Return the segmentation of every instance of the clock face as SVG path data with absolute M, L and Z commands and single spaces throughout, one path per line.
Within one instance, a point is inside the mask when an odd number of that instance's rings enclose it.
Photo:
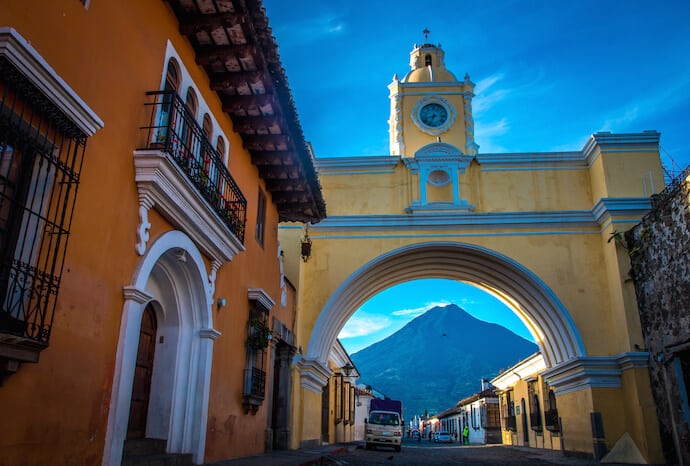
M 413 107 L 410 115 L 415 125 L 423 132 L 435 136 L 437 136 L 449 130 L 456 118 L 456 113 L 451 103 L 442 97 L 433 94 L 420 98 Z
M 431 103 L 427 104 L 420 109 L 419 116 L 420 121 L 427 126 L 433 128 L 437 128 L 443 125 L 448 120 L 448 112 L 445 107 L 437 103 Z

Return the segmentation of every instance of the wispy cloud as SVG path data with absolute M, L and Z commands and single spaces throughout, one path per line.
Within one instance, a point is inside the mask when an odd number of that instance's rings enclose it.
M 646 98 L 634 101 L 610 112 L 601 127 L 601 130 L 610 131 L 620 131 L 629 129 L 632 124 L 641 119 L 649 120 L 672 110 L 688 101 L 690 97 L 690 77 L 684 76 L 669 79 L 661 85 L 657 86 L 656 92 L 650 92 L 646 94 Z
M 460 307 L 466 306 L 469 307 L 479 303 L 476 300 L 464 297 L 459 300 L 459 303 L 455 303 L 460 305 Z
M 473 114 L 475 118 L 490 109 L 497 103 L 505 99 L 510 94 L 510 90 L 506 89 L 496 89 L 494 86 L 504 78 L 504 73 L 496 73 L 481 80 L 477 83 L 474 90 L 476 97 L 473 103 Z
M 483 153 L 494 153 L 507 152 L 506 148 L 496 144 L 491 139 L 505 134 L 509 132 L 510 128 L 507 118 L 504 117 L 497 121 L 485 122 L 480 120 L 475 123 L 475 139 L 480 145 L 480 151 Z
M 347 24 L 343 19 L 334 14 L 325 14 L 315 17 L 305 17 L 301 22 L 294 22 L 276 31 L 276 36 L 281 47 L 288 47 L 301 46 L 311 43 L 317 43 L 329 37 L 338 36 L 344 34 L 347 29 Z
M 354 315 L 345 325 L 337 338 L 341 339 L 366 336 L 379 331 L 389 326 L 391 322 L 390 319 L 385 316 L 360 316 Z
M 639 108 L 636 104 L 635 106 L 624 109 L 622 114 L 618 116 L 609 119 L 605 121 L 602 127 L 602 130 L 607 131 L 619 130 L 623 128 L 627 128 L 630 124 L 637 120 L 640 114 Z
M 391 312 L 391 314 L 397 316 L 411 316 L 416 317 L 424 313 L 428 310 L 434 307 L 439 306 L 444 306 L 452 303 L 447 300 L 438 300 L 440 301 L 429 302 L 422 306 L 415 308 L 403 309 Z

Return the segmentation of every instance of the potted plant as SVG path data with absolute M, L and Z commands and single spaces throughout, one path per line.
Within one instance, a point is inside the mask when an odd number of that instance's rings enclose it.
M 262 350 L 266 348 L 272 338 L 271 330 L 261 321 L 258 319 L 250 319 L 250 329 L 247 342 L 249 347 L 256 350 Z

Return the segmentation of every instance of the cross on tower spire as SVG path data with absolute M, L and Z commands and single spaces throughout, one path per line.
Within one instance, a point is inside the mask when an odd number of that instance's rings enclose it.
M 425 37 L 425 43 L 429 42 L 428 41 L 428 36 L 430 32 L 428 29 L 429 28 L 426 28 L 422 31 Z

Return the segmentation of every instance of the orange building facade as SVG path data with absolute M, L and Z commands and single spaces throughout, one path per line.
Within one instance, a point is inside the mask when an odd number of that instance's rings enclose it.
M 279 221 L 317 222 L 325 217 L 325 204 L 268 23 L 259 1 L 203 0 L 80 1 L 0 0 L 0 285 L 0 464 L 119 465 L 133 441 L 159 439 L 168 454 L 188 454 L 196 464 L 290 447 L 290 362 L 294 355 L 295 289 L 285 277 L 277 231 Z

